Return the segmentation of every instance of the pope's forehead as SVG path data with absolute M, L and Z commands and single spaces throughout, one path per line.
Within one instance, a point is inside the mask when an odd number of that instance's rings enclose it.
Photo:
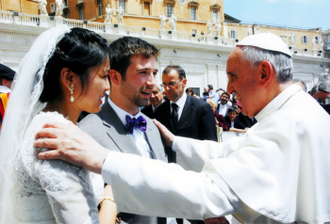
M 227 65 L 233 62 L 238 63 L 241 61 L 242 57 L 242 52 L 243 54 L 242 48 L 238 47 L 236 47 L 231 53 L 228 58 L 227 63 Z

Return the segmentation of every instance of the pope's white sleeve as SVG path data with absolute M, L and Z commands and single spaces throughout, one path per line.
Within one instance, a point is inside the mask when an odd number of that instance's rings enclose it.
M 205 163 L 206 162 L 212 159 L 218 158 L 223 156 L 222 154 L 223 143 L 219 143 L 214 141 L 206 140 L 197 140 L 189 138 L 180 137 L 176 136 L 174 139 L 172 148 L 176 153 L 177 159 L 177 163 L 185 169 L 188 170 L 192 170 L 198 172 L 202 171 Z
M 110 152 L 102 168 L 102 175 L 106 183 L 110 184 L 112 187 L 118 210 L 129 213 L 162 217 L 172 217 L 194 219 L 200 220 L 211 217 L 217 217 L 232 213 L 236 210 L 219 187 L 206 173 L 198 173 L 185 170 L 177 164 L 170 164 L 157 160 L 153 160 L 130 154 L 125 154 L 117 152 Z

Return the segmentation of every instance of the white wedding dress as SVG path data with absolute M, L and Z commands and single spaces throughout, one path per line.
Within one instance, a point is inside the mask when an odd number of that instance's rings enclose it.
M 37 131 L 40 130 L 47 120 L 49 122 L 59 121 L 70 122 L 57 112 L 41 112 L 33 118 L 26 131 L 15 163 L 16 184 L 15 189 L 16 193 L 15 212 L 21 223 L 72 223 L 76 224 L 91 223 L 99 223 L 97 204 L 99 203 L 103 195 L 103 180 L 101 176 L 90 172 L 83 168 L 78 167 L 60 160 L 39 160 L 37 156 L 38 151 L 44 149 L 37 149 L 33 147 L 33 144 Z

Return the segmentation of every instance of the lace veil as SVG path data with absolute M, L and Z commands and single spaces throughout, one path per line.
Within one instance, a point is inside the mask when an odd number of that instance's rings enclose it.
M 0 139 L 0 223 L 18 223 L 15 214 L 15 179 L 14 164 L 20 148 L 20 145 L 24 136 L 26 129 L 34 115 L 40 112 L 46 105 L 38 101 L 43 89 L 43 78 L 45 67 L 49 59 L 53 54 L 57 43 L 63 38 L 66 33 L 70 32 L 69 26 L 61 25 L 47 30 L 37 37 L 29 51 L 21 61 L 13 83 L 12 91 L 8 103 L 3 126 L 2 127 Z

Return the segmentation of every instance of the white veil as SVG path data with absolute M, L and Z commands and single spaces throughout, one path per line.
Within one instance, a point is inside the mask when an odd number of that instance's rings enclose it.
M 49 59 L 53 54 L 57 43 L 63 38 L 66 33 L 70 32 L 69 27 L 62 25 L 50 29 L 42 33 L 34 42 L 30 50 L 21 61 L 13 83 L 13 90 L 10 95 L 1 132 L 0 141 L 0 223 L 18 223 L 15 214 L 15 179 L 14 164 L 23 138 L 27 127 L 30 122 L 32 117 L 43 109 L 46 106 L 38 101 L 43 89 L 43 77 L 45 67 Z

